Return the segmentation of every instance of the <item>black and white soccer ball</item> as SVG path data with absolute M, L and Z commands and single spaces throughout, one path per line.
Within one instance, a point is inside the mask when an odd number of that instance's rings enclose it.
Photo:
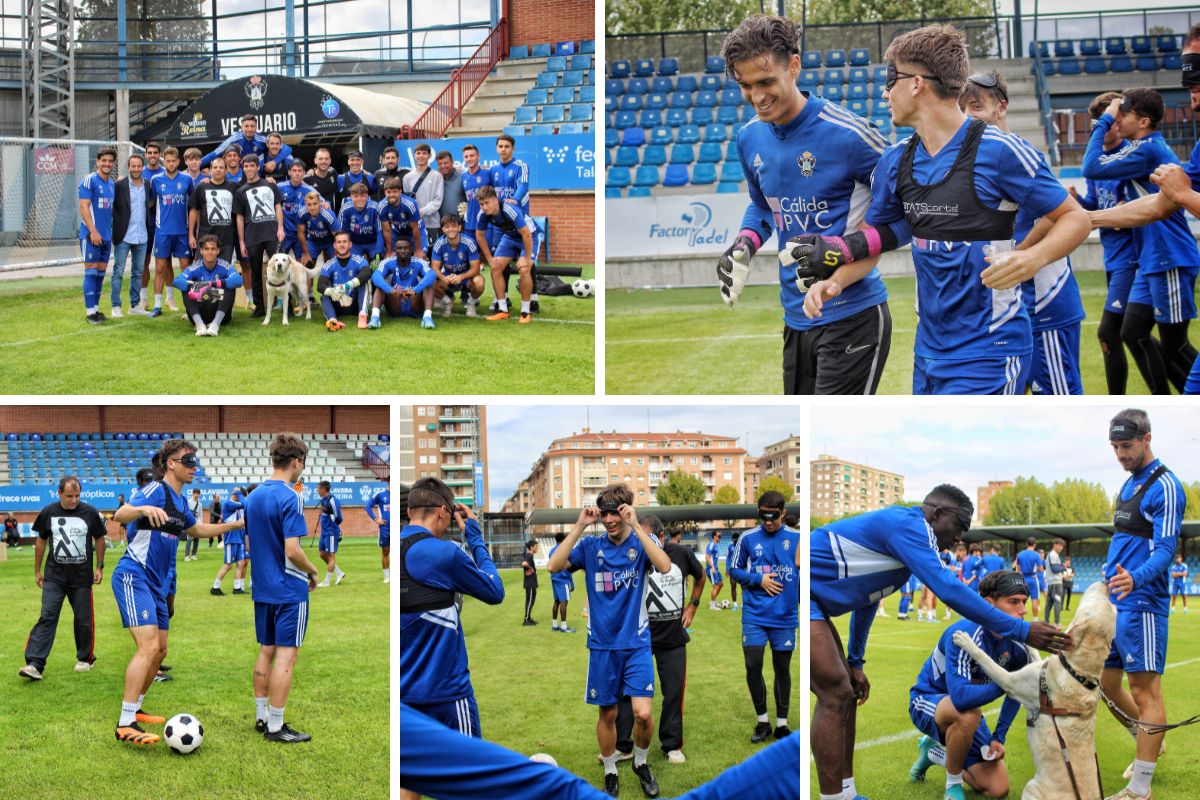
M 721 600 L 720 606 L 722 609 L 727 610 L 731 608 L 731 601 L 727 599 Z
M 164 730 L 164 737 L 171 750 L 178 754 L 185 755 L 193 752 L 202 744 L 204 737 L 204 731 L 202 723 L 194 716 L 189 714 L 178 714 L 167 721 Z
M 584 298 L 592 296 L 594 291 L 594 283 L 590 280 L 581 278 L 576 280 L 572 283 L 572 291 L 575 296 L 580 298 Z

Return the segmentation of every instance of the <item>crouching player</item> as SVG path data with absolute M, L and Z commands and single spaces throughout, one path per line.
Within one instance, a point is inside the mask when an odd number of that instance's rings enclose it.
M 369 189 L 362 183 L 355 183 L 349 191 L 351 202 L 343 204 L 339 212 L 338 229 L 350 233 L 353 254 L 361 256 L 369 263 L 379 256 L 380 220 L 378 207 L 369 200 Z
M 514 204 L 501 202 L 492 186 L 481 186 L 475 193 L 480 206 L 480 212 L 476 225 L 476 240 L 483 258 L 490 266 L 493 288 L 498 306 L 497 312 L 487 317 L 490 322 L 509 319 L 506 271 L 513 258 L 517 258 L 521 301 L 520 324 L 532 323 L 530 302 L 533 286 L 531 270 L 540 246 L 540 237 L 535 234 L 536 224 Z M 487 238 L 489 227 L 499 231 L 500 237 L 493 254 Z
M 1021 705 L 1017 700 L 1005 697 L 995 731 L 991 731 L 981 709 L 1004 695 L 978 664 L 955 645 L 952 638 L 956 631 L 964 631 L 986 653 L 1009 672 L 1018 671 L 1029 663 L 1028 651 L 1021 642 L 997 634 L 976 623 L 963 619 L 949 626 L 942 634 L 935 650 L 926 662 L 910 692 L 910 718 L 923 735 L 918 742 L 919 756 L 908 772 L 911 782 L 924 782 L 926 772 L 933 763 L 946 768 L 946 787 L 943 800 L 963 800 L 963 782 L 989 798 L 1003 797 L 1009 792 L 1009 779 L 1003 759 L 1006 735 Z M 979 593 L 989 604 L 1015 619 L 1023 618 L 1029 590 L 1020 572 L 1002 571 L 987 574 L 979 584 Z
M 142 708 L 144 698 L 166 653 L 169 618 L 167 602 L 179 537 L 183 534 L 204 538 L 211 538 L 244 526 L 244 521 L 216 524 L 197 522 L 181 494 L 184 484 L 191 482 L 200 463 L 194 445 L 183 439 L 165 440 L 156 458 L 163 471 L 163 477 L 138 488 L 127 503 L 114 513 L 114 520 L 123 525 L 130 524 L 128 546 L 112 575 L 111 583 L 122 622 L 134 639 L 136 650 L 126 670 L 121 712 L 115 731 L 117 740 L 139 745 L 158 743 L 160 736 L 145 732 L 138 723 L 160 724 L 166 721 L 163 717 L 145 713 Z
M 334 236 L 334 259 L 324 264 L 317 282 L 317 291 L 326 320 L 326 328 L 333 333 L 346 327 L 337 317 L 349 314 L 358 314 L 360 328 L 367 327 L 366 310 L 370 293 L 371 268 L 366 258 L 352 252 L 351 233 L 340 229 Z
M 431 249 L 431 266 L 435 276 L 434 295 L 442 304 L 442 317 L 451 316 L 455 294 L 461 295 L 468 317 L 475 317 L 478 300 L 484 289 L 484 281 L 481 272 L 478 246 L 474 241 L 460 237 L 463 225 L 462 219 L 456 214 L 446 214 L 441 219 L 443 235 L 436 240 Z
M 338 226 L 337 219 L 329 208 L 323 205 L 321 196 L 314 191 L 304 195 L 304 210 L 298 216 L 296 222 L 296 233 L 302 252 L 300 259 L 305 266 L 315 265 L 317 257 L 321 256 L 326 264 L 334 257 L 333 242 Z
M 383 262 L 371 277 L 373 296 L 370 322 L 365 327 L 376 329 L 381 327 L 380 312 L 381 306 L 386 305 L 389 317 L 420 317 L 422 329 L 435 329 L 432 314 L 435 274 L 426 262 L 412 258 L 412 244 L 406 239 L 398 239 L 395 243 L 395 254 Z
M 218 237 L 207 233 L 198 240 L 201 260 L 184 270 L 173 282 L 173 286 L 180 291 L 189 319 L 195 323 L 196 336 L 217 336 L 224 321 L 231 320 L 237 289 L 243 285 L 242 277 L 226 262 L 218 258 L 220 246 Z
M 406 239 L 414 246 L 416 257 L 424 259 L 425 230 L 419 209 L 412 197 L 402 194 L 400 177 L 388 178 L 384 185 L 385 200 L 377 204 L 385 253 L 393 253 L 396 240 Z

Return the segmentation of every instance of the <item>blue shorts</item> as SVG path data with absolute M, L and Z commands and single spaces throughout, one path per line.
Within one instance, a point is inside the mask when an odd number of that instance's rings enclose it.
M 949 696 L 945 694 L 921 694 L 910 691 L 910 718 L 917 729 L 940 744 L 945 745 L 935 720 L 936 708 L 942 698 Z M 983 748 L 990 746 L 992 737 L 990 729 L 981 721 L 966 755 L 963 766 L 967 768 L 983 761 L 982 752 Z
M 390 526 L 386 524 L 379 526 L 378 542 L 378 546 L 382 548 L 390 548 Z
M 1023 576 L 1028 590 L 1028 598 L 1031 600 L 1035 600 L 1039 599 L 1039 594 L 1040 582 L 1034 577 Z
M 301 647 L 305 635 L 308 617 L 308 601 L 278 604 L 265 603 L 255 601 L 255 623 L 257 640 L 260 645 L 284 647 Z
M 167 595 L 168 597 L 176 595 L 177 581 L 177 573 L 176 568 L 172 567 L 169 574 Z
M 1130 291 L 1129 302 L 1153 306 L 1156 323 L 1179 323 L 1195 318 L 1197 314 L 1195 299 L 1195 287 L 1200 267 L 1180 267 L 1165 272 L 1150 274 L 1139 272 L 1134 280 Z
M 537 256 L 541 246 L 541 233 L 535 230 L 531 231 L 533 247 L 533 253 L 525 254 L 522 239 L 519 235 L 515 237 L 508 235 L 504 235 L 492 253 L 497 258 L 505 257 L 510 258 L 522 255 L 526 255 L 536 264 Z
M 553 601 L 566 603 L 570 601 L 571 588 L 569 584 L 552 582 Z
M 1164 673 L 1168 633 L 1168 619 L 1166 615 L 1118 610 L 1115 639 L 1104 667 L 1123 669 L 1126 673 L 1143 672 L 1155 672 L 1159 674 Z
M 112 241 L 105 241 L 98 247 L 91 244 L 89 237 L 80 237 L 80 248 L 84 264 L 94 264 L 99 263 L 107 265 L 112 251 Z
M 1034 350 L 1029 379 L 1029 384 L 1034 395 L 1080 395 L 1084 394 L 1080 369 L 1080 343 L 1081 323 L 1074 323 L 1066 327 L 1034 332 Z
M 1107 293 L 1104 310 L 1117 314 L 1124 314 L 1128 303 L 1131 288 L 1137 273 L 1136 264 L 1130 264 L 1106 271 Z
M 192 255 L 188 242 L 187 234 L 172 234 L 156 233 L 154 244 L 154 257 L 161 259 L 179 258 L 184 259 L 190 259 Z
M 280 247 L 279 252 L 287 253 L 291 255 L 296 259 L 300 259 L 304 251 L 301 248 L 297 235 L 294 232 L 290 234 L 285 233 L 285 238 Z
M 306 241 L 309 256 L 315 264 L 317 260 L 318 256 L 323 256 L 326 262 L 334 258 L 334 253 L 332 243 L 323 246 L 317 245 L 310 241 Z
M 914 594 L 917 592 L 922 590 L 923 585 L 919 579 L 913 574 L 901 589 L 901 594 Z
M 1031 358 L 1027 354 L 1020 356 L 1001 356 L 963 361 L 955 361 L 914 357 L 913 382 L 913 395 L 1016 395 L 1021 393 L 1028 382 Z
M 706 567 L 706 575 L 710 583 L 714 585 L 723 584 L 723 578 L 722 574 L 719 570 Z
M 424 704 L 405 701 L 408 706 L 425 714 L 443 725 L 464 735 L 482 739 L 477 705 L 474 695 L 462 699 L 437 703 Z
M 795 649 L 797 638 L 797 629 L 777 627 L 767 627 L 743 621 L 742 630 L 742 647 L 749 647 L 765 646 L 769 642 L 773 652 L 791 651 Z
M 322 533 L 319 542 L 319 552 L 336 553 L 337 551 L 341 536 L 340 534 L 330 534 Z
M 819 621 L 823 622 L 829 619 L 829 618 L 821 608 L 817 604 L 815 600 L 810 599 L 810 621 Z
M 351 254 L 355 255 L 359 255 L 363 257 L 369 262 L 375 258 L 379 253 L 378 248 L 376 243 L 373 242 L 368 244 L 356 244 L 352 243 L 351 248 Z
M 124 628 L 155 625 L 162 630 L 169 630 L 169 617 L 165 596 L 159 596 L 152 588 L 142 568 L 135 565 L 125 565 L 126 559 L 122 559 L 111 578 L 111 584 Z
M 1186 595 L 1185 581 L 1176 579 L 1172 581 L 1170 593 L 1173 595 Z
M 637 697 L 654 697 L 654 669 L 651 647 L 647 646 L 638 648 L 619 650 L 590 650 L 585 699 L 588 704 L 604 706 L 615 705 L 622 696 Z
M 224 564 L 233 564 L 245 560 L 246 556 L 244 543 L 231 543 L 227 541 L 224 545 Z

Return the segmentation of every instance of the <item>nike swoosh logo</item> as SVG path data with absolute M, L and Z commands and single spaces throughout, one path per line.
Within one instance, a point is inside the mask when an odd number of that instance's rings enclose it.
M 869 348 L 873 346 L 873 345 L 869 343 L 867 344 L 856 347 L 847 346 L 845 350 L 845 354 L 852 354 Z

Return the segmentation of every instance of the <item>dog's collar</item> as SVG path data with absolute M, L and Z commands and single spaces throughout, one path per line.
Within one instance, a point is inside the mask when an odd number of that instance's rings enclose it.
M 273 287 L 280 288 L 286 286 L 288 282 L 287 280 L 281 283 L 274 283 L 268 279 L 268 284 Z
M 1075 671 L 1061 652 L 1057 656 L 1061 664 L 1068 674 L 1084 687 L 1090 691 L 1094 691 L 1099 688 L 1098 682 L 1082 675 Z

